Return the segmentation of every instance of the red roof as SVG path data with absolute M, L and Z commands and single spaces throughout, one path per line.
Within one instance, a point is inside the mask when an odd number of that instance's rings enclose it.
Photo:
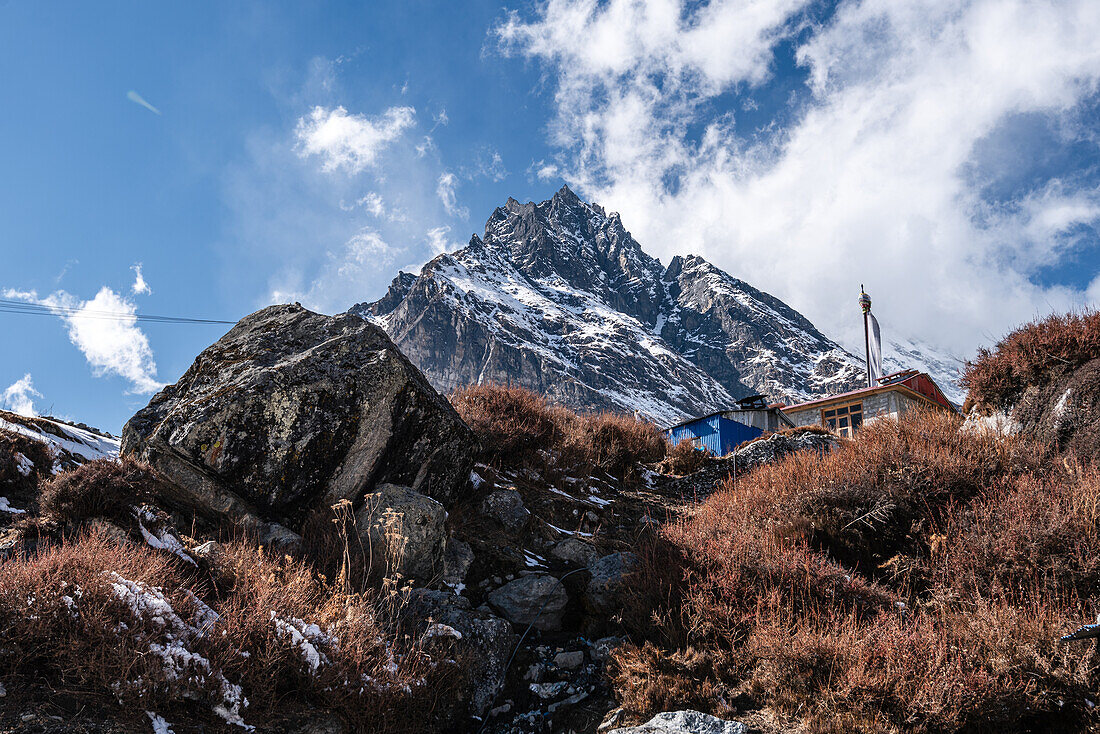
M 880 391 L 893 387 L 902 386 L 911 390 L 951 411 L 956 411 L 955 407 L 945 396 L 929 375 L 915 370 L 905 370 L 882 377 L 878 380 L 880 384 L 872 387 L 866 387 L 801 403 L 784 408 L 786 412 L 801 410 L 823 402 L 833 401 L 845 397 Z

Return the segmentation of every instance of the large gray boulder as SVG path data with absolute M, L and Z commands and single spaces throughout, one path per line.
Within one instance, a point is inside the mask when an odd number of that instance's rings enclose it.
M 743 723 L 724 720 L 692 710 L 659 713 L 645 724 L 633 727 L 613 729 L 609 734 L 747 734 L 749 728 Z
M 370 542 L 366 544 L 370 551 L 372 568 L 381 570 L 387 576 L 397 574 L 424 584 L 443 574 L 446 541 L 445 522 L 447 514 L 440 502 L 405 487 L 383 483 L 376 491 L 365 496 L 356 514 L 356 525 L 359 535 Z
M 292 304 L 268 307 L 244 318 L 216 343 L 204 350 L 177 383 L 164 388 L 123 427 L 122 454 L 140 457 L 162 473 L 173 489 L 169 502 L 200 516 L 264 529 L 273 522 L 299 532 L 310 512 L 325 512 L 340 499 L 360 505 L 363 497 L 385 483 L 404 486 L 447 504 L 466 486 L 474 438 L 465 423 L 376 325 L 354 315 L 324 316 Z
M 568 594 L 559 580 L 553 576 L 541 574 L 533 574 L 519 578 L 500 587 L 488 595 L 489 604 L 507 619 L 515 624 L 522 626 L 532 625 L 537 629 L 544 631 L 555 631 L 561 629 L 562 614 L 568 602 Z

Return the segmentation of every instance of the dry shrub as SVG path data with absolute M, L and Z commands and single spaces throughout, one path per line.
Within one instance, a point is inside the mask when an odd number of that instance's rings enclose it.
M 124 520 L 131 516 L 133 506 L 142 504 L 154 496 L 156 488 L 162 480 L 150 466 L 130 457 L 124 457 L 117 461 L 100 459 L 86 463 L 71 471 L 60 474 L 43 485 L 40 498 L 40 512 L 49 519 L 68 525 L 79 525 L 82 521 L 95 517 Z
M 590 470 L 597 469 L 622 477 L 640 462 L 656 461 L 665 455 L 666 443 L 660 430 L 651 424 L 629 416 L 610 413 L 578 414 L 566 408 L 549 404 L 545 398 L 523 388 L 490 384 L 466 386 L 451 394 L 450 400 L 460 415 L 479 437 L 488 460 L 534 464 L 553 462 L 565 465 L 582 465 Z
M 721 716 L 764 705 L 795 727 L 810 731 L 1049 731 L 1096 721 L 1088 700 L 1100 677 L 1085 648 L 1059 645 L 1056 639 L 1098 606 L 1097 586 L 1100 552 L 1100 474 L 1046 470 L 1039 464 L 1039 450 L 1020 439 L 960 432 L 958 418 L 942 414 L 911 414 L 900 421 L 875 421 L 829 454 L 797 453 L 727 483 L 689 517 L 669 527 L 641 551 L 640 569 L 630 583 L 623 618 L 636 643 L 618 650 L 611 680 L 625 707 L 641 716 L 693 704 Z M 685 659 L 707 661 L 689 668 Z
M 460 415 L 479 437 L 486 452 L 497 459 L 524 459 L 560 440 L 558 409 L 549 405 L 545 398 L 523 388 L 493 384 L 465 386 L 450 395 L 450 400 Z
M 55 459 L 46 444 L 7 430 L 0 429 L 0 497 L 8 492 L 16 496 L 27 496 L 32 494 L 41 479 L 50 476 Z M 32 462 L 32 467 L 27 466 L 26 461 Z
M 92 532 L 35 554 L 24 555 L 0 564 L 0 677 L 43 679 L 117 697 L 124 705 L 171 715 L 174 710 L 218 725 L 239 715 L 248 721 L 289 706 L 316 706 L 338 711 L 356 730 L 386 732 L 439 731 L 446 726 L 436 713 L 458 699 L 461 663 L 427 656 L 416 637 L 406 637 L 397 624 L 392 598 L 341 594 L 312 573 L 309 567 L 288 557 L 275 558 L 244 542 L 224 544 L 218 554 L 218 575 L 233 578 L 229 587 L 217 592 L 175 557 Z
M 973 362 L 968 363 L 960 383 L 968 392 L 968 403 L 995 409 L 1007 409 L 1016 403 L 1028 386 L 1042 386 L 1056 374 L 1079 366 L 1100 357 L 1100 312 L 1091 309 L 1076 313 L 1053 315 L 1026 325 L 1010 333 L 991 350 L 982 348 Z
M 698 448 L 690 441 L 684 440 L 675 444 L 671 444 L 667 447 L 664 458 L 657 469 L 663 474 L 683 476 L 698 471 L 706 464 L 709 454 L 707 450 Z

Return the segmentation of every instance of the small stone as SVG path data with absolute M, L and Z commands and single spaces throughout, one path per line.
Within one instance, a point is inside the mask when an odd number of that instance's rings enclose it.
M 481 505 L 482 512 L 497 522 L 506 531 L 513 534 L 517 534 L 525 528 L 531 514 L 524 505 L 522 497 L 516 489 L 498 489 L 488 494 Z
M 558 668 L 567 669 L 574 669 L 580 667 L 584 662 L 585 655 L 583 651 L 572 651 L 570 652 L 561 652 L 554 657 L 554 663 Z
M 534 684 L 530 684 L 529 689 L 539 697 L 544 700 L 555 698 L 565 692 L 569 684 L 563 681 L 561 682 Z
M 25 713 L 20 716 L 22 722 L 30 722 L 36 718 L 35 714 L 31 713 Z
M 594 660 L 598 662 L 606 662 L 617 648 L 623 643 L 623 639 L 615 636 L 610 636 L 599 639 L 592 643 L 591 648 L 591 654 Z
M 498 716 L 511 711 L 512 707 L 511 702 L 506 702 L 501 705 L 490 710 L 488 715 L 490 718 Z
M 531 625 L 542 631 L 555 631 L 561 629 L 561 618 L 569 599 L 567 592 L 557 578 L 547 575 L 530 575 L 514 580 L 490 593 L 488 597 L 489 603 L 511 622 L 517 625 Z
M 541 682 L 545 674 L 545 666 L 540 663 L 534 663 L 529 667 L 524 676 L 524 680 L 531 681 L 537 683 Z
M 547 705 L 547 712 L 552 713 L 562 707 L 574 705 L 585 699 L 589 694 L 586 692 L 581 692 L 560 701 Z

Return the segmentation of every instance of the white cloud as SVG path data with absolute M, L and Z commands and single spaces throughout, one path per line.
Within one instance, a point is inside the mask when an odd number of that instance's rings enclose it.
M 26 373 L 22 378 L 6 388 L 0 395 L 0 401 L 7 410 L 28 417 L 35 417 L 37 414 L 34 408 L 33 400 L 36 396 L 41 399 L 42 395 L 33 386 L 31 373 Z
M 1017 115 L 1041 114 L 1072 130 L 1077 106 L 1096 93 L 1100 74 L 1100 4 L 1090 0 L 1050 3 L 1019 0 L 859 0 L 843 3 L 824 27 L 814 27 L 796 54 L 809 73 L 807 99 L 791 110 L 791 123 L 757 137 L 738 137 L 730 113 L 714 112 L 718 95 L 746 94 L 767 80 L 775 42 L 799 24 L 804 1 L 689 3 L 679 0 L 551 0 L 529 20 L 512 14 L 496 30 L 505 51 L 541 61 L 554 73 L 557 115 L 549 130 L 562 152 L 563 175 L 592 198 L 619 212 L 642 244 L 664 257 L 693 251 L 796 306 L 821 327 L 855 346 L 861 338 L 855 299 L 860 281 L 868 285 L 884 328 L 964 353 L 1015 324 L 1098 295 L 1035 284 L 1037 268 L 1055 264 L 1074 247 L 1073 229 L 1098 223 L 1100 192 L 1055 181 L 996 207 L 982 200 L 982 171 L 973 172 L 974 148 Z
M 84 301 L 64 291 L 58 291 L 40 299 L 36 293 L 8 290 L 4 294 L 5 298 L 22 300 L 47 306 L 65 322 L 71 342 L 82 352 L 96 376 L 114 374 L 128 380 L 134 393 L 152 393 L 164 386 L 156 380 L 156 364 L 147 337 L 137 325 L 135 304 L 104 286 L 92 300 Z
M 304 289 L 291 284 L 285 284 L 273 288 L 271 298 L 273 302 L 300 302 L 307 307 L 321 312 L 330 313 L 345 310 L 353 304 L 366 300 L 368 286 L 391 277 L 391 271 L 397 255 L 404 254 L 404 250 L 389 245 L 378 232 L 371 229 L 363 229 L 345 242 L 337 249 L 326 252 L 325 261 L 314 279 Z
M 352 173 L 357 173 L 374 164 L 380 153 L 415 123 L 415 109 L 407 106 L 389 108 L 380 116 L 372 118 L 363 115 L 351 114 L 342 106 L 329 109 L 316 105 L 308 115 L 298 120 L 296 132 L 300 155 L 307 157 L 313 155 L 322 156 L 324 170 L 331 171 L 342 168 Z
M 436 192 L 447 213 L 452 216 L 457 216 L 464 219 L 468 218 L 469 214 L 468 209 L 457 204 L 456 188 L 458 184 L 458 180 L 454 173 L 444 171 L 438 179 Z
M 132 295 L 147 295 L 153 293 L 145 280 L 143 276 L 142 267 L 142 263 L 137 263 L 130 268 L 135 273 L 135 280 L 131 288 Z
M 426 233 L 427 241 L 433 257 L 444 253 L 460 249 L 461 243 L 451 241 L 449 237 L 451 230 L 449 226 L 444 225 L 430 229 Z
M 382 196 L 375 192 L 370 192 L 356 202 L 363 207 L 375 217 L 381 217 L 386 213 Z

